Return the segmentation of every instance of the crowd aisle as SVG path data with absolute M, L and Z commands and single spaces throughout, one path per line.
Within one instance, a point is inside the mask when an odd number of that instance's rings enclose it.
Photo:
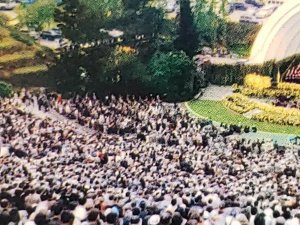
M 267 141 L 251 141 L 239 138 L 241 130 L 236 126 L 215 126 L 210 121 L 200 120 L 191 116 L 176 104 L 166 105 L 157 97 L 142 98 L 131 96 L 120 97 L 110 96 L 100 101 L 95 95 L 76 96 L 67 100 L 54 93 L 35 95 L 24 90 L 10 99 L 1 99 L 0 107 L 0 224 L 19 225 L 185 225 L 300 225 L 300 182 L 299 145 L 279 146 Z

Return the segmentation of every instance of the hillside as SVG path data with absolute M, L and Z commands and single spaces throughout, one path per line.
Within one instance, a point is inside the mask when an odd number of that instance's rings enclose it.
M 32 38 L 16 30 L 12 27 L 6 26 L 8 22 L 5 18 L 1 16 L 0 27 L 0 79 L 9 81 L 16 85 L 25 86 L 35 86 L 38 82 L 34 77 L 43 75 L 44 73 L 45 77 L 49 77 L 45 74 L 48 69 L 48 64 L 52 62 L 53 57 L 51 52 L 35 43 Z

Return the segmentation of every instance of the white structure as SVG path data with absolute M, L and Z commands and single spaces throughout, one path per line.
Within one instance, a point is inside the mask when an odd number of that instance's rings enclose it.
M 273 59 L 280 60 L 300 52 L 300 0 L 287 0 L 284 4 L 277 9 L 272 15 L 264 24 L 257 37 L 252 48 L 251 55 L 249 61 L 251 63 L 262 63 L 265 61 L 271 60 Z

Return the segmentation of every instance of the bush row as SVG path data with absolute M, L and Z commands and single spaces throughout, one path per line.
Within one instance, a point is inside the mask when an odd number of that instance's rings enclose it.
M 224 105 L 234 111 L 240 114 L 243 114 L 248 112 L 254 109 L 255 109 L 255 104 L 251 102 L 242 95 L 240 94 L 234 94 L 234 95 L 227 97 L 223 102 Z
M 204 68 L 205 73 L 205 77 L 207 81 L 213 84 L 220 85 L 231 85 L 235 83 L 243 84 L 244 79 L 247 74 L 252 73 L 263 74 L 271 77 L 275 81 L 279 69 L 282 76 L 291 65 L 291 61 L 295 65 L 300 64 L 300 54 L 296 55 L 292 56 L 277 62 L 273 61 L 269 61 L 263 64 L 253 65 L 239 65 L 241 64 L 235 65 L 227 65 L 229 64 L 223 65 L 218 64 L 212 65 L 205 65 Z
M 300 90 L 295 90 L 272 88 L 260 90 L 245 87 L 241 86 L 234 86 L 234 92 L 238 92 L 244 95 L 249 96 L 257 97 L 261 98 L 270 97 L 281 97 L 279 96 L 293 97 L 299 99 L 300 99 Z
M 253 116 L 252 118 L 261 122 L 265 122 L 274 123 L 282 125 L 300 126 L 300 118 L 297 116 L 288 116 L 273 113 L 263 112 Z

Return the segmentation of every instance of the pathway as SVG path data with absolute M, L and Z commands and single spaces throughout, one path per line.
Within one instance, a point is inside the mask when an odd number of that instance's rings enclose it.
M 229 86 L 223 86 L 211 85 L 206 88 L 204 94 L 199 98 L 202 100 L 209 100 L 220 101 L 233 94 L 233 91 L 231 87 Z
M 71 125 L 74 129 L 75 127 L 75 132 L 82 135 L 88 134 L 89 135 L 93 135 L 97 132 L 85 126 L 82 126 L 74 121 L 75 120 L 71 120 L 61 115 L 55 111 L 56 110 L 51 109 L 47 112 L 45 112 L 41 110 L 38 109 L 37 99 L 38 98 L 34 97 L 34 104 L 32 105 L 27 106 L 23 105 L 24 111 L 33 115 L 39 118 L 49 118 L 54 121 L 58 121 L 63 123 L 67 125 Z

